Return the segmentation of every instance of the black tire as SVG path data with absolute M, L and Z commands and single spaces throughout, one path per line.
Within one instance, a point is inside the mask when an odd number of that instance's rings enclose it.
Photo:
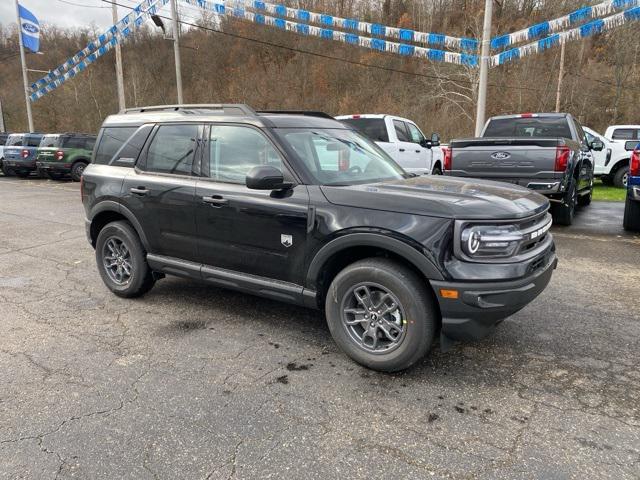
M 4 175 L 9 177 L 11 176 L 15 176 L 15 172 L 9 167 L 4 164 L 2 166 L 2 171 Z
M 407 369 L 427 354 L 433 343 L 439 320 L 432 293 L 427 289 L 425 280 L 403 265 L 391 260 L 379 258 L 372 258 L 356 262 L 342 270 L 335 278 L 330 285 L 325 302 L 325 312 L 329 328 L 335 341 L 345 354 L 361 365 L 374 370 L 386 372 L 393 372 Z M 366 287 L 371 293 L 370 299 L 375 300 L 374 294 L 386 295 L 391 305 L 384 303 L 385 308 L 396 308 L 376 319 L 376 308 L 384 308 L 381 301 L 377 306 L 375 301 L 368 304 L 375 309 L 368 312 L 363 306 L 366 302 L 358 302 L 355 292 Z M 376 339 L 374 345 L 373 336 L 364 336 L 365 328 L 370 331 L 369 326 L 374 328 Z M 386 326 L 387 331 L 393 332 L 395 343 L 385 336 L 383 330 Z M 378 341 L 390 347 L 376 350 Z M 372 346 L 366 346 L 364 338 L 371 339 Z M 344 310 L 362 310 L 359 314 L 352 312 L 348 313 Z M 346 325 L 348 320 L 354 322 L 351 326 Z M 358 330 L 362 330 L 362 337 Z
M 609 186 L 613 185 L 613 180 L 611 176 L 607 175 L 603 175 L 601 178 L 603 185 Z
M 575 214 L 575 209 L 577 201 L 577 195 L 575 182 L 571 182 L 569 188 L 564 197 L 562 203 L 554 203 L 552 209 L 553 222 L 558 225 L 569 226 L 572 224 Z
M 613 178 L 613 186 L 620 188 L 626 188 L 627 184 L 626 183 L 628 179 L 629 170 L 629 166 L 627 165 L 619 168 L 616 172 Z
M 74 163 L 71 169 L 71 177 L 73 181 L 79 182 L 81 179 L 82 174 L 87 165 L 87 163 L 82 161 L 77 161 L 79 162 Z
M 19 177 L 20 178 L 27 178 L 30 176 L 30 172 L 27 172 L 21 171 L 19 172 L 15 172 L 15 175 Z
M 146 253 L 137 233 L 127 221 L 116 221 L 108 224 L 99 232 L 95 250 L 97 266 L 104 283 L 115 295 L 126 298 L 138 297 L 148 292 L 153 286 L 155 282 L 151 271 L 146 261 Z M 130 274 L 127 279 L 123 278 L 121 282 L 117 281 L 112 273 L 108 272 L 105 262 L 108 263 L 110 249 L 107 244 L 112 240 L 125 246 L 128 256 L 123 254 L 128 260 Z
M 625 207 L 623 222 L 624 229 L 628 231 L 635 232 L 640 232 L 640 201 L 635 201 L 627 196 Z
M 593 187 L 590 187 L 588 194 L 583 195 L 579 196 L 577 202 L 579 206 L 584 207 L 585 207 L 591 204 L 593 195 Z
M 441 166 L 439 164 L 435 164 L 437 165 L 433 168 L 432 175 L 441 175 L 443 174 Z

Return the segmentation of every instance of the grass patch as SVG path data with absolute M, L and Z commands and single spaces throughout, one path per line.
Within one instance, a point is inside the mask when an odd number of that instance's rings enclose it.
M 595 201 L 607 201 L 624 202 L 626 198 L 626 189 L 609 186 L 604 185 L 600 180 L 596 180 L 594 184 L 593 199 Z

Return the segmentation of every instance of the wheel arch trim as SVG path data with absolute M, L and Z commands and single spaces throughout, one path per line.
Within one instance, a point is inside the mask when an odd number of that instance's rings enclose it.
M 106 212 L 112 212 L 117 213 L 125 217 L 132 225 L 139 237 L 146 251 L 149 251 L 149 243 L 147 238 L 141 225 L 132 212 L 128 208 L 113 200 L 105 200 L 95 205 L 91 210 L 90 219 L 92 225 L 94 220 L 99 214 Z
M 379 233 L 349 233 L 334 239 L 323 246 L 315 255 L 311 261 L 307 272 L 305 286 L 315 286 L 321 271 L 331 257 L 343 250 L 354 247 L 375 247 L 390 251 L 399 256 L 414 266 L 429 280 L 444 280 L 442 273 L 426 256 L 410 245 L 396 238 Z

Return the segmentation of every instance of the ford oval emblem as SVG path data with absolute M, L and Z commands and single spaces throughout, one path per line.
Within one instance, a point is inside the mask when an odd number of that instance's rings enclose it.
M 492 154 L 491 157 L 492 158 L 496 160 L 503 160 L 507 159 L 511 157 L 511 154 L 507 152 L 496 152 Z
M 39 28 L 35 25 L 31 23 L 25 23 L 27 22 L 23 23 L 22 22 L 22 26 L 23 30 L 29 33 L 36 34 L 39 32 Z

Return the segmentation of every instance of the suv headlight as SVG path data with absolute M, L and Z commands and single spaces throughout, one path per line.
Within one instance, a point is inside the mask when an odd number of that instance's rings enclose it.
M 464 253 L 469 257 L 478 259 L 485 258 L 504 258 L 513 256 L 524 237 L 518 227 L 514 225 L 476 225 L 467 227 L 461 232 L 460 245 Z

